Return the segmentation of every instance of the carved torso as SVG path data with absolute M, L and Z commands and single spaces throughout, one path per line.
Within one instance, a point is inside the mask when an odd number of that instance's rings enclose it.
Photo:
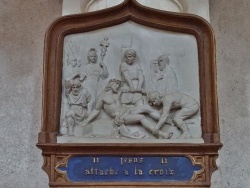
M 139 82 L 139 73 L 137 72 L 142 71 L 142 70 L 139 64 L 135 63 L 131 65 L 129 65 L 125 62 L 123 62 L 120 67 L 120 72 L 121 70 L 122 77 L 124 77 L 123 73 L 126 72 L 133 85 L 133 86 L 135 90 L 138 86 Z M 125 104 L 127 104 L 132 103 L 132 104 L 136 102 L 142 98 L 142 95 L 139 93 L 123 93 L 121 98 L 121 102 Z M 126 85 L 125 88 L 127 88 Z
M 163 102 L 164 105 L 169 106 L 170 106 L 172 110 L 173 109 L 187 107 L 191 106 L 195 104 L 199 104 L 198 103 L 195 99 L 188 96 L 182 93 L 178 92 L 172 92 L 170 93 L 166 93 L 168 94 L 164 95 Z
M 119 98 L 118 94 L 111 94 L 107 93 L 103 93 L 99 96 L 102 98 L 103 106 L 103 108 L 107 114 L 113 118 L 117 116 L 116 115 L 120 114 L 119 113 L 120 108 L 121 108 L 119 100 Z
M 82 89 L 78 95 L 73 95 L 71 92 L 68 96 L 68 104 L 71 106 L 75 106 L 73 105 L 85 107 L 87 106 L 87 101 L 90 96 L 88 90 L 84 89 Z

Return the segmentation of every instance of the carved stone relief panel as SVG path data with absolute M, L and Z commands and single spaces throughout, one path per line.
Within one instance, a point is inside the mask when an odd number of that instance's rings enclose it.
M 179 142 L 194 143 L 203 143 L 201 132 L 198 58 L 197 41 L 192 35 L 169 32 L 151 28 L 129 21 L 122 24 L 89 32 L 67 35 L 64 39 L 61 115 L 60 126 L 60 134 L 57 138 L 57 142 L 62 143 L 72 142 L 95 143 L 111 142 L 126 143 L 163 143 Z
M 142 6 L 135 0 L 127 0 L 120 5 L 101 11 L 63 17 L 52 23 L 46 34 L 44 57 L 43 105 L 42 126 L 37 145 L 42 151 L 44 158 L 44 164 L 43 169 L 49 174 L 49 187 L 144 187 L 211 187 L 211 174 L 216 168 L 215 161 L 221 146 L 219 132 L 216 86 L 215 38 L 212 29 L 207 22 L 195 16 L 159 11 Z

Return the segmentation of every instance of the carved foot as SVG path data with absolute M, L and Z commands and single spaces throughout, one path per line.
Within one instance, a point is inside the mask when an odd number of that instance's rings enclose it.
M 165 139 L 169 139 L 173 136 L 173 132 L 169 132 L 165 133 L 166 132 L 159 131 L 159 138 Z
M 144 135 L 140 135 L 138 131 L 134 132 L 132 132 L 124 125 L 122 125 L 121 127 L 120 125 L 119 132 L 121 136 L 134 139 L 143 138 L 146 136 Z
M 160 139 L 162 138 L 163 139 L 169 139 L 173 136 L 173 132 L 166 132 L 160 131 L 156 129 L 151 129 L 151 132 L 152 134 Z

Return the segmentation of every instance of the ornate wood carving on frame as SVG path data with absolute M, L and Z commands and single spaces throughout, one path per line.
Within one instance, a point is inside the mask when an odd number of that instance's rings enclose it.
M 50 187 L 112 187 L 116 186 L 123 187 L 127 186 L 134 187 L 210 187 L 211 173 L 218 168 L 215 161 L 218 155 L 218 151 L 221 146 L 219 133 L 216 84 L 215 39 L 211 26 L 202 18 L 187 14 L 180 14 L 156 10 L 142 6 L 134 0 L 126 0 L 125 2 L 117 6 L 103 10 L 89 13 L 62 17 L 55 21 L 48 29 L 46 34 L 44 54 L 43 107 L 42 126 L 37 145 L 42 151 L 44 159 L 43 169 L 48 174 Z M 75 156 L 85 156 L 89 157 L 102 156 L 114 157 L 139 156 L 151 157 L 166 156 L 170 157 L 181 156 L 188 158 L 195 165 L 199 165 L 202 169 L 195 171 L 190 181 L 165 181 L 153 182 L 147 181 L 77 182 L 71 181 L 59 167 L 67 166 L 68 161 Z M 81 62 L 86 61 L 95 63 L 97 54 L 101 56 L 98 70 L 94 68 L 87 69 L 94 72 L 98 72 L 98 81 L 90 80 L 90 85 L 96 84 L 96 89 L 87 85 L 90 73 L 86 72 L 88 65 Z M 126 102 L 116 108 L 117 112 L 111 109 L 110 100 L 122 100 L 126 93 L 135 100 L 128 105 L 136 106 L 122 111 Z M 107 138 L 99 133 L 98 123 L 93 124 L 98 121 L 103 126 L 120 127 Z M 173 106 L 177 108 L 168 127 L 160 123 L 164 113 L 169 113 Z M 74 105 L 80 105 L 75 101 L 83 97 L 85 104 L 80 107 L 68 108 Z M 70 77 L 70 73 L 64 68 L 71 65 L 74 75 Z M 100 41 L 99 46 L 101 53 L 97 53 L 95 40 Z M 74 72 L 73 68 L 82 65 L 82 71 Z M 137 83 L 145 84 L 136 87 L 131 85 L 135 79 Z M 97 133 L 92 129 L 87 130 L 83 127 L 92 127 L 97 126 Z M 177 115 L 184 107 L 190 111 Z M 114 97 L 119 91 L 124 91 L 118 99 Z M 159 120 L 148 121 L 149 115 Z M 132 76 L 133 69 L 138 70 L 137 75 Z M 81 91 L 76 89 L 83 86 L 88 88 Z M 138 65 L 131 67 L 135 61 L 139 61 Z M 65 51 L 67 47 L 71 52 L 67 55 Z M 115 81 L 117 85 L 113 86 L 108 84 Z M 173 77 L 164 77 L 166 72 Z M 103 78 L 103 82 L 99 84 L 99 78 Z M 161 70 L 163 60 L 168 62 L 164 64 Z M 119 88 L 125 84 L 128 88 Z M 162 102 L 163 111 L 159 110 Z M 155 109 L 149 105 L 159 106 Z M 88 115 L 83 115 L 84 109 Z M 69 87 L 71 92 L 66 93 Z M 134 126 L 139 129 L 134 131 Z M 156 100 L 159 96 L 159 104 Z M 175 101 L 179 97 L 179 103 Z M 80 43 L 79 48 L 75 48 Z M 86 132 L 90 134 L 81 134 Z M 153 90 L 157 92 L 149 92 Z

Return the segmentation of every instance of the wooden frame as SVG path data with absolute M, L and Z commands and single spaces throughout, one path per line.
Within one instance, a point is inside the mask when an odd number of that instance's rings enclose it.
M 44 53 L 44 70 L 43 93 L 43 104 L 42 127 L 39 137 L 37 146 L 41 149 L 44 160 L 43 168 L 48 174 L 50 187 L 87 187 L 91 186 L 98 187 L 112 187 L 116 186 L 123 187 L 127 186 L 134 187 L 210 187 L 211 174 L 217 168 L 215 161 L 218 155 L 218 150 L 221 146 L 219 134 L 218 115 L 216 87 L 215 41 L 214 34 L 210 25 L 203 19 L 193 15 L 172 13 L 153 9 L 140 5 L 134 0 L 127 0 L 123 3 L 114 7 L 100 11 L 85 14 L 73 15 L 60 18 L 51 25 L 46 34 Z M 189 34 L 195 36 L 198 47 L 199 69 L 200 93 L 202 136 L 204 140 L 205 144 L 164 144 L 160 143 L 154 144 L 82 144 L 58 144 L 56 139 L 59 129 L 60 119 L 61 99 L 63 43 L 65 35 L 80 33 L 108 27 L 123 23 L 130 20 L 142 25 L 167 31 Z M 79 183 L 67 182 L 63 175 L 54 170 L 56 166 L 64 162 L 68 156 L 75 155 L 85 155 L 94 156 L 99 155 L 144 155 L 148 156 L 161 155 L 166 155 L 191 156 L 198 162 L 204 166 L 204 172 L 189 182 L 138 183 Z

